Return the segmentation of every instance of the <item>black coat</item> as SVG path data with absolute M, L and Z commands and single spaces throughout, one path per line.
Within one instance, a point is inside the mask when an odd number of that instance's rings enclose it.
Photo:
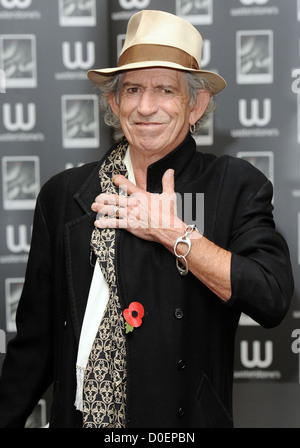
M 133 301 L 141 302 L 146 310 L 142 325 L 127 337 L 127 426 L 135 428 L 171 428 L 232 427 L 232 383 L 235 334 L 241 312 L 245 312 L 266 328 L 279 325 L 288 310 L 293 289 L 293 282 L 288 250 L 284 240 L 274 227 L 272 212 L 272 186 L 262 173 L 243 160 L 226 156 L 218 157 L 197 152 L 194 140 L 189 136 L 182 145 L 148 169 L 148 191 L 161 192 L 161 178 L 166 169 L 174 168 L 176 191 L 180 193 L 205 193 L 205 236 L 218 245 L 232 251 L 232 298 L 225 304 L 191 274 L 181 278 L 176 268 L 174 255 L 160 245 L 139 239 L 125 230 L 117 230 L 116 264 L 121 305 L 123 310 Z M 95 215 L 91 210 L 91 204 L 100 192 L 98 175 L 100 162 L 68 170 L 54 177 L 44 185 L 37 200 L 31 248 L 23 291 L 17 314 L 17 336 L 9 345 L 0 382 L 0 427 L 21 427 L 47 387 L 52 383 L 54 391 L 50 427 L 81 427 L 81 414 L 74 407 L 76 385 L 75 366 L 79 337 L 93 272 L 90 257 L 90 241 Z

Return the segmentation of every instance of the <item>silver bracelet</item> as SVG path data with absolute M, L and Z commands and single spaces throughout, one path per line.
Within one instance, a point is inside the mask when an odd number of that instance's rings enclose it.
M 179 273 L 183 276 L 187 275 L 188 271 L 188 263 L 186 259 L 186 258 L 189 253 L 191 249 L 191 240 L 187 237 L 196 229 L 196 225 L 187 225 L 185 229 L 185 234 L 177 239 L 174 246 L 174 253 L 176 257 L 176 266 Z M 187 250 L 185 254 L 180 256 L 177 252 L 177 246 L 179 243 L 183 243 L 187 245 Z M 180 261 L 184 261 L 185 266 L 180 266 Z

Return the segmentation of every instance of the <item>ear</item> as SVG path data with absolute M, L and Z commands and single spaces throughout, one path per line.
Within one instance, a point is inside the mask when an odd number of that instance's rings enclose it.
M 203 115 L 205 112 L 209 104 L 211 96 L 210 95 L 206 90 L 202 89 L 200 89 L 198 93 L 196 101 L 193 107 L 192 107 L 189 119 L 191 125 L 195 124 Z
M 118 103 L 114 94 L 107 94 L 106 97 L 109 104 L 111 108 L 113 113 L 119 118 L 119 112 L 120 108 Z

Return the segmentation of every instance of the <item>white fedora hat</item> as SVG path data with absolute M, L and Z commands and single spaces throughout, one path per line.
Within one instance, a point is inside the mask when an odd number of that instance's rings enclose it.
M 202 37 L 196 28 L 185 20 L 177 16 L 163 11 L 144 10 L 134 15 L 133 15 L 128 24 L 125 42 L 119 58 L 117 67 L 101 69 L 89 70 L 87 74 L 88 78 L 96 84 L 100 84 L 115 73 L 130 70 L 154 67 L 161 67 L 191 72 L 198 74 L 209 81 L 212 85 L 213 95 L 218 93 L 225 88 L 226 84 L 225 80 L 217 74 L 209 71 L 201 70 L 201 59 L 203 43 Z

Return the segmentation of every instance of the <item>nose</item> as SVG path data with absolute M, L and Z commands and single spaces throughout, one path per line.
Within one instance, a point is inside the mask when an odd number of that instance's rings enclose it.
M 157 112 L 158 108 L 157 97 L 153 89 L 145 89 L 140 96 L 138 106 L 138 113 L 143 116 L 150 116 Z

